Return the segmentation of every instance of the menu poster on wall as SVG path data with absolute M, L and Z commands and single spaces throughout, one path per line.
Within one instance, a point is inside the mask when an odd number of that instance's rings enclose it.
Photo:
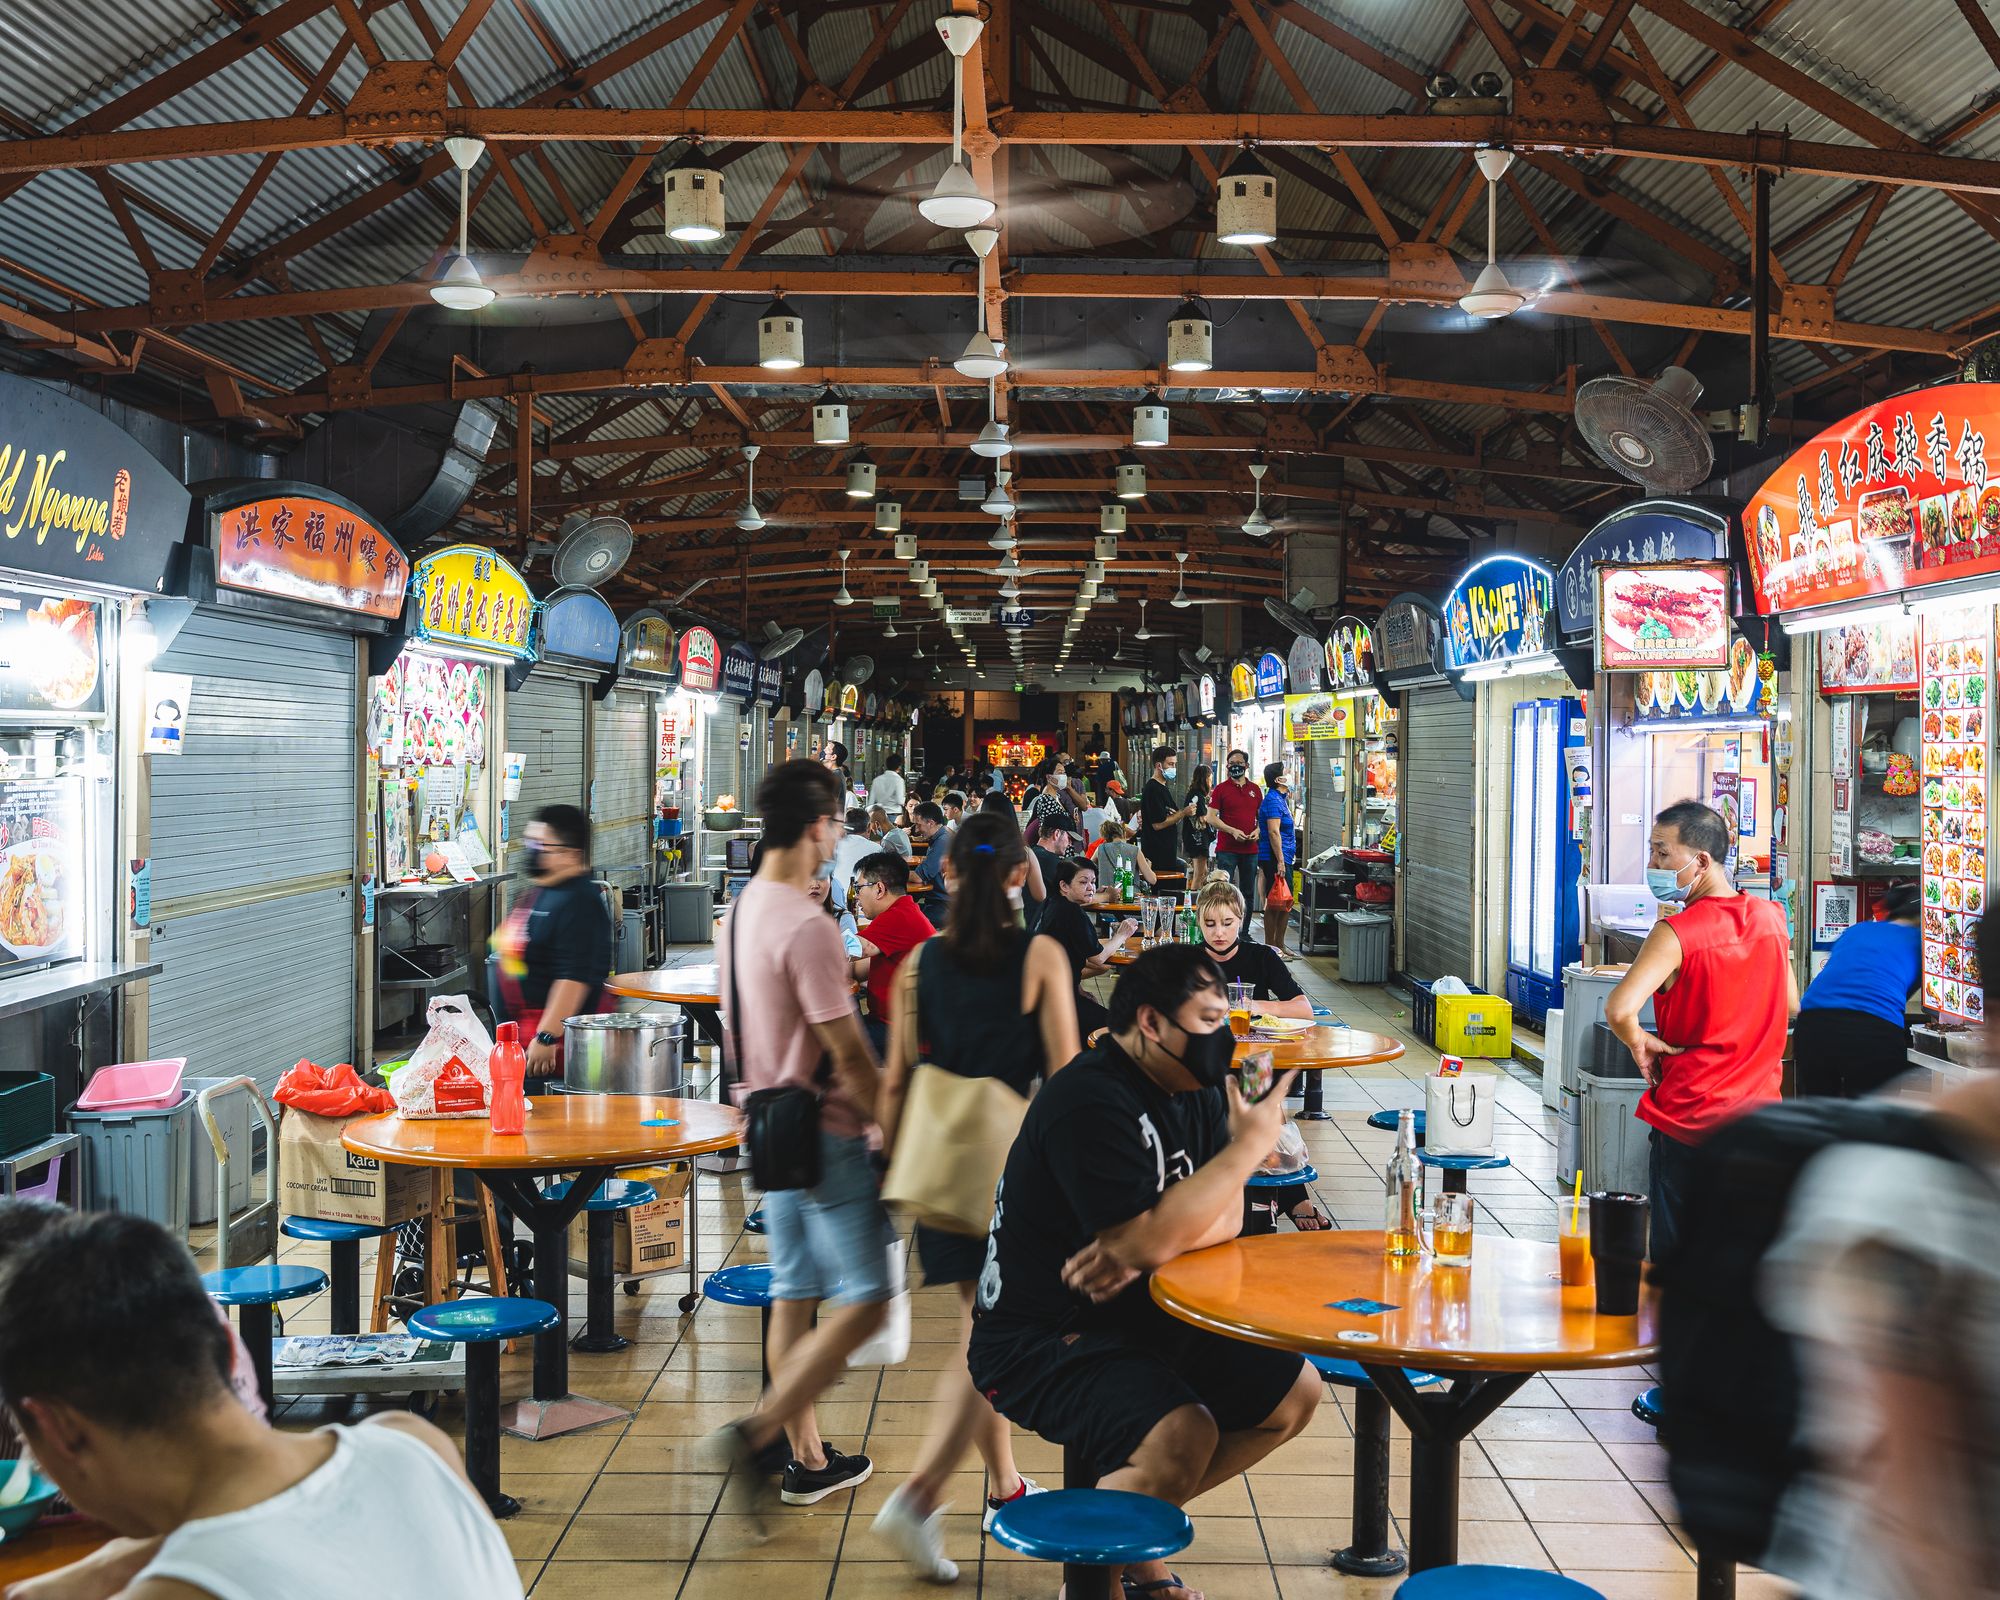
M 1354 701 L 1350 698 L 1324 693 L 1288 694 L 1284 701 L 1285 737 L 1295 743 L 1353 738 L 1357 733 Z
M 100 607 L 93 601 L 10 585 L 0 596 L 0 712 L 44 713 L 58 711 L 94 714 L 104 709 Z
M 1831 745 L 1829 761 L 1832 797 L 1832 809 L 1829 842 L 1829 870 L 1839 875 L 1850 875 L 1854 869 L 1854 794 L 1853 777 L 1855 742 L 1853 701 L 1839 700 L 1831 707 Z
M 1730 648 L 1730 587 L 1728 566 L 1720 562 L 1598 568 L 1599 596 L 1596 609 L 1598 664 L 1602 671 L 1720 669 L 1728 665 Z
M 1733 772 L 1715 772 L 1711 778 L 1711 804 L 1722 817 L 1732 840 L 1740 834 L 1741 808 L 1740 776 Z
M 1918 688 L 1918 621 L 1912 617 L 1870 622 L 1848 623 L 1819 632 L 1818 654 L 1821 691 L 1827 695 L 1895 691 L 1915 693 Z
M 445 765 L 483 767 L 487 759 L 486 702 L 488 690 L 487 667 L 477 662 L 446 660 L 426 653 L 405 651 L 392 662 L 388 673 L 371 681 L 369 739 L 384 768 L 423 767 Z
M 84 814 L 84 781 L 80 776 L 50 779 L 0 781 L 0 967 L 58 960 L 82 954 L 86 888 L 82 873 L 80 830 Z
M 1923 1004 L 1943 1017 L 1979 1021 L 1984 1017 L 1983 984 L 1975 950 L 1974 930 L 1985 909 L 1987 870 L 1987 709 L 1993 653 L 1992 607 L 1970 607 L 1927 614 L 1924 620 L 1922 660 L 1922 900 Z

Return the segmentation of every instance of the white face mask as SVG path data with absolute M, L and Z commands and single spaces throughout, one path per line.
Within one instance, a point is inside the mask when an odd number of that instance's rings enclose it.
M 1066 773 L 1055 773 L 1053 781 L 1057 790 L 1063 790 L 1067 788 L 1070 779 Z
M 1022 906 L 1024 892 L 1022 886 L 1010 886 L 1007 891 L 1008 898 L 1011 904 L 1018 906 Z

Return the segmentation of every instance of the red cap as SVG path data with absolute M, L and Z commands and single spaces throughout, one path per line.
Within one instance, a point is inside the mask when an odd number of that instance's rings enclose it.
M 518 1024 L 512 1021 L 498 1023 L 495 1031 L 496 1043 L 518 1045 Z

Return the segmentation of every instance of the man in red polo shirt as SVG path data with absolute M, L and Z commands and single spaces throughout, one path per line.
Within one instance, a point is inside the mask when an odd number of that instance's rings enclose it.
M 1258 814 L 1263 796 L 1260 786 L 1248 778 L 1249 757 L 1243 750 L 1232 750 L 1226 755 L 1226 777 L 1211 788 L 1210 805 L 1220 815 L 1215 854 L 1216 864 L 1234 880 L 1248 907 L 1257 904 L 1257 876 L 1259 823 Z
M 908 892 L 910 869 L 905 859 L 885 850 L 865 857 L 856 864 L 856 907 L 860 916 L 870 919 L 862 937 L 863 955 L 853 963 L 856 976 L 865 978 L 869 1001 L 866 1029 L 879 1054 L 885 1050 L 893 980 L 897 969 L 913 947 L 936 934 L 936 929 Z

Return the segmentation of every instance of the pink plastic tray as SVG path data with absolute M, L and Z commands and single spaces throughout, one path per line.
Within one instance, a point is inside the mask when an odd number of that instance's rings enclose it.
M 76 1105 L 76 1109 L 87 1111 L 119 1109 L 138 1109 L 171 1105 L 177 1101 L 187 1058 L 172 1058 L 138 1063 L 111 1065 L 96 1071 Z

